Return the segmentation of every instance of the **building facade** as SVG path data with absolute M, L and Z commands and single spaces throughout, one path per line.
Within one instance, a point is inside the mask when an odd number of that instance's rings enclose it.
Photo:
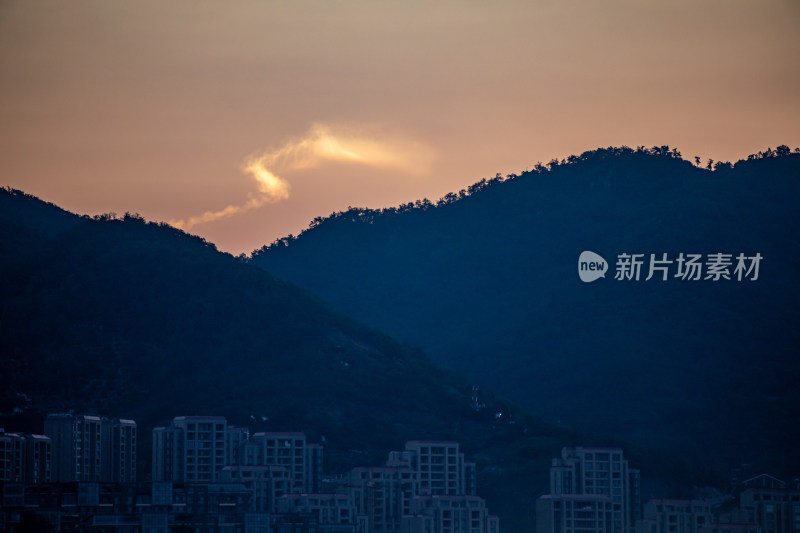
M 257 457 L 261 466 L 282 466 L 289 472 L 289 493 L 309 493 L 314 492 L 314 487 L 318 487 L 322 468 L 322 446 L 307 444 L 306 434 L 299 432 L 260 432 L 254 434 L 252 440 L 258 447 Z
M 740 495 L 739 504 L 741 509 L 752 516 L 753 522 L 758 525 L 760 533 L 800 533 L 800 491 L 790 489 L 784 486 L 783 488 L 747 488 Z
M 384 467 L 362 467 L 351 470 L 346 477 L 346 489 L 354 502 L 357 512 L 363 517 L 368 533 L 496 533 L 500 530 L 497 517 L 489 515 L 484 500 L 475 495 L 476 469 L 474 463 L 466 463 L 456 441 L 408 441 L 404 450 L 390 452 Z
M 180 416 L 173 419 L 169 427 L 158 427 L 153 429 L 152 463 L 152 479 L 157 482 L 190 483 L 209 483 L 218 480 L 218 474 L 225 466 L 228 458 L 227 447 L 227 422 L 224 416 Z
M 655 499 L 647 502 L 643 507 L 643 514 L 642 519 L 636 523 L 636 533 L 702 533 L 712 522 L 712 516 L 710 503 L 700 500 L 671 500 Z
M 117 418 L 113 419 L 83 414 L 51 414 L 46 417 L 44 425 L 44 435 L 31 435 L 31 457 L 27 460 L 31 466 L 33 475 L 43 482 L 49 477 L 53 482 L 67 483 L 76 481 L 87 482 L 104 482 L 131 483 L 136 481 L 137 428 L 135 421 Z M 49 468 L 47 459 L 48 453 L 50 457 Z
M 586 511 L 594 513 L 596 517 L 605 513 L 606 501 L 610 506 L 610 523 L 606 524 L 598 518 L 594 523 L 602 533 L 634 533 L 636 522 L 640 517 L 639 471 L 630 467 L 620 448 L 600 448 L 566 447 L 562 449 L 561 457 L 553 459 L 550 471 L 550 497 L 540 498 L 542 510 L 548 513 L 540 518 L 537 513 L 537 531 L 542 520 L 542 532 L 551 530 L 548 525 L 555 527 L 559 524 L 568 528 L 562 533 L 571 533 L 575 531 L 584 531 L 589 519 L 579 528 L 575 530 L 575 521 L 560 520 L 553 514 L 558 511 L 563 513 L 569 507 L 571 499 L 564 496 L 580 496 L 587 507 Z
M 562 494 L 558 495 L 546 495 L 539 498 L 536 504 L 536 526 L 537 533 L 610 533 L 612 529 L 612 503 L 610 497 L 603 495 L 583 495 Z
M 34 434 L 25 436 L 25 483 L 35 484 L 40 483 L 48 483 L 52 481 L 52 442 L 50 438 L 45 435 L 38 435 Z
M 103 480 L 120 483 L 132 483 L 136 481 L 136 459 L 137 437 L 137 424 L 132 420 L 116 418 L 102 422 L 103 455 L 105 459 L 103 463 Z
M 25 454 L 25 439 L 21 434 L 12 432 L 7 433 L 0 427 L 0 482 L 7 482 L 18 483 L 23 482 L 24 478 Z
M 219 477 L 221 482 L 233 482 L 240 483 L 250 491 L 252 495 L 251 500 L 253 504 L 252 510 L 257 512 L 278 513 L 278 501 L 284 496 L 288 494 L 290 485 L 289 472 L 285 467 L 279 466 L 227 466 L 222 469 Z
M 465 479 L 464 456 L 459 451 L 459 443 L 450 441 L 410 441 L 406 443 L 405 449 L 410 460 L 410 466 L 417 474 L 417 481 L 419 485 L 419 494 L 428 496 L 463 495 L 467 493 Z

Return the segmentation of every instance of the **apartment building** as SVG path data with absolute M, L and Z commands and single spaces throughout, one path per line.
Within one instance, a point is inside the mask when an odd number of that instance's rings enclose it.
M 116 418 L 104 421 L 101 425 L 102 429 L 103 453 L 103 467 L 102 480 L 120 483 L 132 483 L 136 481 L 136 464 L 137 430 L 136 422 L 132 420 Z
M 612 529 L 612 501 L 607 495 L 588 495 L 560 494 L 558 495 L 544 495 L 537 500 L 536 507 L 536 533 L 610 533 Z
M 792 490 L 785 486 L 781 488 L 747 488 L 740 494 L 739 505 L 741 509 L 749 514 L 758 526 L 761 533 L 800 533 L 800 490 Z
M 103 476 L 103 459 L 109 458 L 104 456 L 102 443 L 103 421 L 102 417 L 91 415 L 51 414 L 46 417 L 44 425 L 44 432 L 51 440 L 53 465 L 52 470 L 52 478 L 54 482 L 63 483 L 76 481 L 89 482 L 107 481 Z
M 25 464 L 24 475 L 25 483 L 37 484 L 40 483 L 49 483 L 52 479 L 52 442 L 50 438 L 45 435 L 30 434 L 32 435 L 25 435 Z
M 310 486 L 317 483 L 313 479 L 316 468 L 312 470 L 310 463 L 312 459 L 319 463 L 319 470 L 321 470 L 321 448 L 318 449 L 319 457 L 311 457 L 305 434 L 300 432 L 260 432 L 253 435 L 252 441 L 257 444 L 260 456 L 260 465 L 269 466 L 283 466 L 289 473 L 289 493 L 311 493 Z
M 702 533 L 713 521 L 710 504 L 701 500 L 676 500 L 654 499 L 647 502 L 643 507 L 642 519 L 636 523 L 636 533 Z
M 406 456 L 410 458 L 410 467 L 416 472 L 419 489 L 418 494 L 427 496 L 442 495 L 466 495 L 466 486 L 463 454 L 459 452 L 459 443 L 450 441 L 408 441 L 405 446 Z
M 251 492 L 252 510 L 258 512 L 276 513 L 278 509 L 278 500 L 289 493 L 290 478 L 288 470 L 282 466 L 227 466 L 222 469 L 219 478 L 221 482 L 240 483 Z
M 466 463 L 456 441 L 426 441 L 416 440 L 407 442 L 404 450 L 390 452 L 384 467 L 362 467 L 351 470 L 346 477 L 346 486 L 360 516 L 364 517 L 368 532 L 385 533 L 498 533 L 499 523 L 496 517 L 489 515 L 484 500 L 475 495 L 476 468 L 474 463 Z
M 153 481 L 170 481 L 176 483 L 209 483 L 218 479 L 218 473 L 224 468 L 227 458 L 227 422 L 224 416 L 180 416 L 173 419 L 169 427 L 159 427 L 153 429 L 152 470 Z
M 351 498 L 346 495 L 334 494 L 289 494 L 279 499 L 279 513 L 289 514 L 312 515 L 319 526 L 351 526 L 350 531 L 356 531 L 355 527 L 358 523 L 358 517 Z
M 547 530 L 547 523 L 554 527 L 559 523 L 568 528 L 562 533 L 571 533 L 576 530 L 574 522 L 558 521 L 553 512 L 564 511 L 570 502 L 570 498 L 557 498 L 563 496 L 582 496 L 592 513 L 600 513 L 605 507 L 603 496 L 610 501 L 611 520 L 609 529 L 598 520 L 595 524 L 597 528 L 603 527 L 603 533 L 634 533 L 636 521 L 641 517 L 640 504 L 639 471 L 630 467 L 620 448 L 611 448 L 564 447 L 559 458 L 554 458 L 550 471 L 550 498 L 545 498 L 540 505 L 551 515 L 541 517 L 543 531 Z M 582 533 L 586 529 L 581 526 Z M 537 516 L 537 522 L 541 519 Z
M 47 456 L 50 455 L 49 477 L 54 482 L 64 483 L 77 481 L 88 482 L 108 482 L 125 483 L 136 482 L 136 472 L 137 427 L 135 421 L 115 418 L 111 419 L 94 415 L 80 414 L 51 414 L 46 417 L 44 425 L 44 435 L 30 435 L 31 456 L 28 460 L 34 474 L 42 483 L 48 474 Z
M 0 482 L 5 482 L 20 483 L 24 481 L 25 451 L 25 439 L 21 434 L 11 432 L 7 433 L 0 427 Z
M 434 496 L 419 496 L 414 498 L 412 505 L 413 509 L 412 514 L 404 519 L 401 533 L 499 533 L 499 522 L 496 516 L 490 516 L 483 499 L 476 496 L 460 495 L 438 495 Z
M 403 517 L 412 514 L 412 500 L 416 495 L 418 486 L 416 472 L 407 466 L 387 466 L 383 467 L 360 467 L 352 469 L 346 476 L 347 489 L 352 498 L 359 514 L 365 517 L 370 532 L 390 533 L 399 531 Z

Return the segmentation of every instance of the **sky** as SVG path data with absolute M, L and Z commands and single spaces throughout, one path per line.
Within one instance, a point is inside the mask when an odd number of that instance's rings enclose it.
M 312 219 L 353 206 L 379 208 L 426 198 L 434 200 L 485 178 L 521 172 L 541 162 L 605 146 L 671 145 L 686 157 L 732 161 L 779 144 L 800 145 L 800 0 L 636 0 L 358 1 L 64 0 L 0 1 L 0 185 L 17 188 L 79 214 L 137 213 L 152 221 L 167 221 L 234 254 L 247 253 L 290 233 L 297 235 Z

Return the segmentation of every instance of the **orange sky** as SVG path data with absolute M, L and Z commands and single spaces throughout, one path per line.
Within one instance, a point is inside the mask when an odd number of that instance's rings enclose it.
M 312 218 L 352 206 L 383 207 L 427 197 L 433 200 L 486 177 L 525 170 L 536 163 L 602 146 L 670 144 L 686 155 L 731 161 L 777 144 L 800 145 L 800 5 L 797 0 L 589 0 L 469 1 L 168 1 L 0 1 L 0 184 L 19 188 L 77 213 L 138 212 L 149 220 L 179 222 L 231 253 L 247 252 L 288 233 L 298 233 Z M 265 182 L 249 164 L 256 160 L 277 181 Z

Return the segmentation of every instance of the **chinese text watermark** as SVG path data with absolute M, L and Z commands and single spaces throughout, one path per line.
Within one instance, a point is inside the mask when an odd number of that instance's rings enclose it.
M 666 281 L 672 279 L 691 281 L 707 280 L 715 282 L 723 280 L 732 281 L 758 281 L 760 264 L 763 258 L 759 252 L 753 255 L 725 253 L 720 252 L 706 254 L 681 252 L 675 257 L 667 254 L 621 253 L 617 255 L 614 279 L 618 281 L 643 281 L 657 280 Z M 606 275 L 608 264 L 600 255 L 590 251 L 585 251 L 580 254 L 578 269 L 580 279 L 585 282 L 591 282 Z

